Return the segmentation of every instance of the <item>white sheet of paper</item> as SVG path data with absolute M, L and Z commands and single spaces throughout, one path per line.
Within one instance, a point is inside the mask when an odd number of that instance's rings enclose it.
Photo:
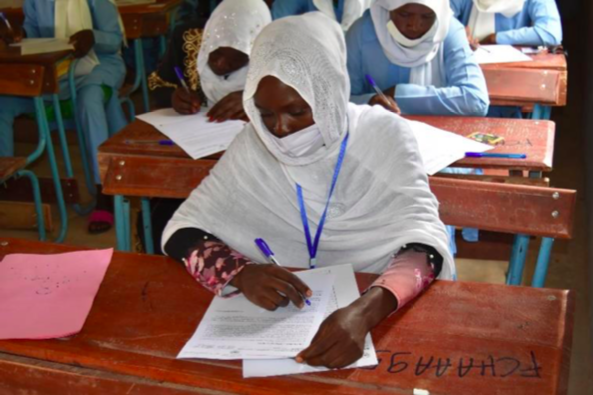
M 203 108 L 200 112 L 194 115 L 181 115 L 177 113 L 172 109 L 164 109 L 136 116 L 140 119 L 152 125 L 183 149 L 186 153 L 194 159 L 202 158 L 227 149 L 233 140 L 243 129 L 246 123 L 242 121 L 227 121 L 220 123 L 208 122 L 206 115 L 208 109 Z
M 490 64 L 505 63 L 524 62 L 533 61 L 533 59 L 514 47 L 509 45 L 482 45 L 474 53 L 478 64 Z
M 312 304 L 299 309 L 293 305 L 270 312 L 253 304 L 242 295 L 228 299 L 217 297 L 212 302 L 194 334 L 178 355 L 178 359 L 200 358 L 211 359 L 281 358 L 295 357 L 299 352 L 308 346 L 322 322 L 332 293 L 334 278 L 331 273 L 321 274 L 302 272 L 296 274 L 313 290 L 313 295 L 309 300 Z
M 426 173 L 429 175 L 433 175 L 459 160 L 465 157 L 466 152 L 485 152 L 494 148 L 494 147 L 476 141 L 429 125 L 421 122 L 413 121 L 408 121 L 418 142 L 419 150 L 422 157 Z
M 9 46 L 21 48 L 21 55 L 30 55 L 72 50 L 75 48 L 65 39 L 49 38 L 24 38 L 21 42 L 12 44 Z
M 336 310 L 347 306 L 360 297 L 353 269 L 351 265 L 342 265 L 312 270 L 307 272 L 317 275 L 331 274 L 334 279 L 334 283 L 332 293 L 332 297 L 328 303 L 324 318 L 328 316 Z M 272 359 L 262 360 L 248 359 L 243 361 L 243 378 L 256 377 L 263 377 L 314 372 L 320 372 L 330 370 L 323 367 L 314 367 L 304 364 L 299 364 L 293 359 Z M 356 368 L 374 366 L 378 364 L 376 353 L 370 333 L 366 339 L 363 357 L 347 368 Z

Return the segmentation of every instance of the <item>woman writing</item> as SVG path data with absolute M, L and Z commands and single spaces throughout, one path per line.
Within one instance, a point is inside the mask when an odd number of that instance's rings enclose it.
M 334 368 L 347 366 L 361 357 L 366 334 L 377 324 L 420 294 L 437 277 L 450 280 L 456 270 L 447 246 L 447 233 L 438 216 L 438 203 L 430 191 L 415 139 L 406 121 L 381 108 L 348 104 L 350 93 L 343 34 L 338 24 L 319 12 L 276 20 L 260 34 L 253 49 L 244 97 L 245 110 L 251 122 L 237 137 L 211 173 L 178 210 L 163 233 L 163 245 L 166 253 L 184 263 L 196 280 L 216 294 L 226 296 L 241 292 L 251 302 L 270 310 L 286 306 L 291 302 L 300 308 L 310 289 L 286 269 L 275 265 L 257 264 L 264 259 L 254 243 L 255 238 L 264 238 L 273 248 L 279 261 L 290 267 L 303 268 L 350 264 L 357 270 L 381 275 L 369 290 L 351 305 L 335 312 L 324 321 L 311 345 L 297 356 L 297 362 Z M 308 248 L 307 238 L 313 240 L 319 235 L 319 245 Z

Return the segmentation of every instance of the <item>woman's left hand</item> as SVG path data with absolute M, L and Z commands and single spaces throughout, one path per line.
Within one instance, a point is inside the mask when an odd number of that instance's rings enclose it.
M 78 32 L 70 37 L 70 42 L 74 47 L 74 56 L 77 58 L 81 58 L 87 55 L 94 46 L 95 42 L 94 34 L 92 30 L 87 29 Z
M 222 122 L 228 120 L 243 120 L 247 118 L 243 107 L 243 91 L 237 91 L 229 94 L 214 105 L 207 114 L 210 121 Z
M 354 304 L 338 310 L 333 313 L 323 322 L 309 347 L 298 354 L 296 361 L 300 363 L 306 363 L 311 366 L 324 366 L 332 369 L 345 367 L 355 362 L 362 357 L 364 349 L 365 338 L 370 329 L 367 325 L 362 309 Z

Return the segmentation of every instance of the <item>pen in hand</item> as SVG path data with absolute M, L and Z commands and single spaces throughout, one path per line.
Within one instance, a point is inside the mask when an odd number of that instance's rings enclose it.
M 270 248 L 265 241 L 261 238 L 257 238 L 256 240 L 255 238 L 255 244 L 266 257 L 268 259 L 273 263 L 278 266 L 282 266 L 279 262 Z M 303 298 L 308 306 L 311 306 L 311 302 L 306 298 L 303 295 Z
M 388 99 L 386 95 L 381 90 L 377 85 L 374 80 L 370 75 L 366 74 L 365 77 L 371 86 L 379 96 L 383 97 L 387 102 L 388 100 Z
M 189 93 L 190 93 L 189 87 L 188 86 L 184 79 L 183 74 L 181 70 L 178 66 L 175 66 L 174 69 L 175 72 L 177 77 L 179 80 L 183 88 Z

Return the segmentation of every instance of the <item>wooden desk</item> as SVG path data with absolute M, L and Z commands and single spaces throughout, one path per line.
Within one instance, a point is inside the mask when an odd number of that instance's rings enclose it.
M 29 97 L 39 96 L 45 94 L 59 94 L 58 73 L 58 69 L 62 62 L 66 62 L 71 56 L 72 51 L 66 51 L 35 55 L 21 56 L 20 49 L 6 47 L 0 49 L 0 94 L 7 95 L 15 95 Z
M 487 132 L 506 137 L 504 144 L 495 148 L 492 152 L 517 153 L 525 153 L 529 156 L 527 160 L 505 159 L 467 158 L 456 162 L 453 166 L 476 168 L 492 168 L 508 170 L 526 170 L 534 172 L 546 172 L 552 170 L 555 129 L 555 123 L 548 121 L 540 121 L 505 119 L 442 117 L 413 116 L 407 118 L 419 121 L 465 136 L 475 132 Z M 126 144 L 126 140 L 154 140 L 167 139 L 164 135 L 147 123 L 138 120 L 127 127 L 100 146 L 99 151 L 99 166 L 102 180 L 104 181 L 107 170 L 112 159 L 116 157 L 121 160 L 128 156 L 143 156 L 153 158 L 176 158 L 192 160 L 179 146 L 167 146 L 139 144 Z M 213 157 L 192 161 L 197 166 L 212 166 Z
M 126 38 L 133 39 L 164 36 L 167 33 L 169 26 L 168 14 L 181 4 L 183 0 L 160 0 L 155 4 L 151 4 L 127 6 L 122 6 L 118 7 L 120 13 L 126 30 Z
M 455 282 L 437 282 L 419 299 L 379 325 L 372 334 L 381 364 L 374 368 L 268 378 L 242 379 L 240 361 L 195 360 L 191 361 L 176 360 L 175 356 L 193 333 L 213 296 L 194 282 L 182 266 L 168 258 L 116 252 L 82 332 L 69 338 L 37 341 L 0 341 L 0 393 L 37 392 L 47 394 L 81 393 L 88 394 L 279 394 L 412 394 L 413 388 L 428 389 L 432 395 L 489 394 L 522 395 L 567 394 L 575 296 L 569 291 Z M 0 238 L 0 257 L 10 253 L 56 253 L 72 251 L 72 247 Z M 359 274 L 357 278 L 362 290 L 369 284 L 375 276 Z
M 485 76 L 492 105 L 532 106 L 536 104 L 548 106 L 565 106 L 567 102 L 568 73 L 566 56 L 562 54 L 546 54 L 531 55 L 534 61 L 528 62 L 482 65 L 482 69 Z
M 35 151 L 28 156 L 26 161 L 27 165 L 37 160 L 46 150 L 48 155 L 60 217 L 60 230 L 56 241 L 62 241 L 66 237 L 68 220 L 62 185 L 56 160 L 42 96 L 51 95 L 56 115 L 60 110 L 58 96 L 59 91 L 58 70 L 68 66 L 61 63 L 69 61 L 72 51 L 67 51 L 36 55 L 20 56 L 20 50 L 5 47 L 0 49 L 0 95 L 18 96 L 31 98 L 34 102 L 39 134 L 38 146 Z M 59 131 L 64 157 L 69 158 L 64 129 L 60 124 Z M 72 171 L 67 175 L 72 178 Z M 66 159 L 67 164 L 71 163 Z

